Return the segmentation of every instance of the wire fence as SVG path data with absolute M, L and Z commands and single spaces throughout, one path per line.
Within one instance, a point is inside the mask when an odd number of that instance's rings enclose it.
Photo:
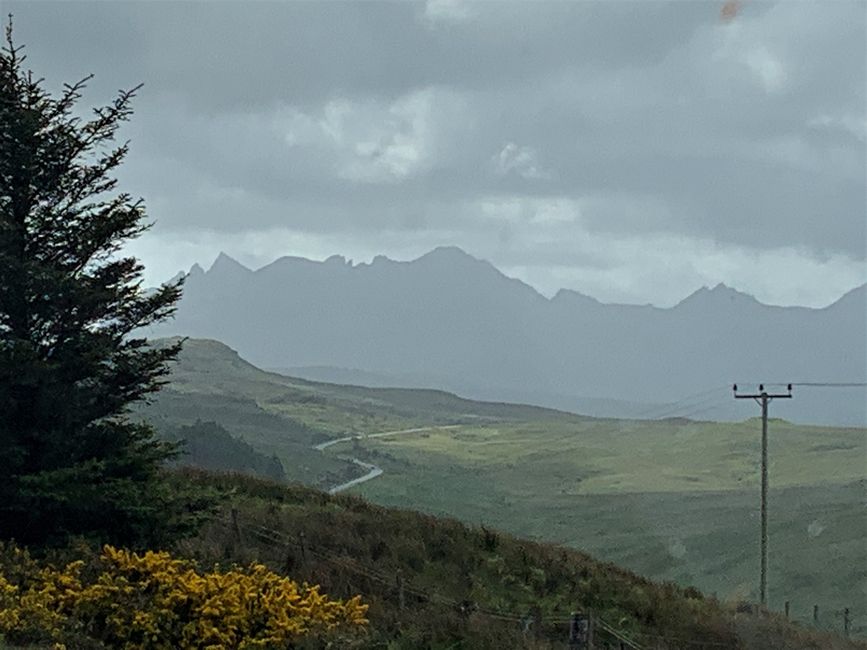
M 241 541 L 241 537 L 252 538 L 281 553 L 296 552 L 303 557 L 309 557 L 380 584 L 396 594 L 402 607 L 413 600 L 419 603 L 430 603 L 444 607 L 468 616 L 477 616 L 513 625 L 525 635 L 537 634 L 544 625 L 549 631 L 567 638 L 573 617 L 541 615 L 539 608 L 530 608 L 526 611 L 506 611 L 489 607 L 473 602 L 457 600 L 413 584 L 401 575 L 384 573 L 350 558 L 320 549 L 310 548 L 303 536 L 294 537 L 252 521 L 243 522 L 234 510 L 231 518 L 217 520 Z M 626 631 L 585 608 L 584 613 L 589 616 L 599 642 L 593 647 L 639 650 L 712 650 L 718 648 L 730 648 L 732 644 L 705 639 L 697 639 Z M 583 648 L 587 646 L 571 645 L 564 638 L 564 643 L 569 647 Z

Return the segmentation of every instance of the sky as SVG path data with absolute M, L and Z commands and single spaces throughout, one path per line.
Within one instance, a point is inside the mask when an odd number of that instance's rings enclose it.
M 867 3 L 832 0 L 742 1 L 727 12 L 719 1 L 487 2 L 432 0 L 425 2 L 3 2 L 3 9 L 14 14 L 15 40 L 25 46 L 29 65 L 51 91 L 93 72 L 81 105 L 91 107 L 109 102 L 118 89 L 142 83 L 132 120 L 120 133 L 132 146 L 120 175 L 120 188 L 145 199 L 154 227 L 128 249 L 145 262 L 147 283 L 156 284 L 197 262 L 207 267 L 221 250 L 254 269 L 286 254 L 322 260 L 336 253 L 361 263 L 379 255 L 410 260 L 439 245 L 455 245 L 552 296 L 562 286 L 606 301 L 671 306 L 703 285 L 727 284 L 770 304 L 824 306 L 867 279 Z

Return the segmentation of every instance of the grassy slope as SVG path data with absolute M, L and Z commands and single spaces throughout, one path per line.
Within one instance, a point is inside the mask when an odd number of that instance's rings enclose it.
M 312 451 L 313 442 L 352 432 L 371 433 L 419 426 L 484 421 L 576 418 L 554 411 L 528 406 L 474 402 L 440 391 L 428 390 L 378 389 L 317 383 L 262 371 L 243 360 L 231 349 L 215 341 L 193 339 L 186 342 L 180 361 L 175 367 L 169 385 L 141 413 L 159 428 L 166 430 L 201 420 L 218 422 L 231 433 L 242 437 L 263 453 L 278 455 L 290 479 L 316 485 L 331 485 L 358 474 L 358 468 L 338 458 Z
M 577 424 L 439 431 L 363 442 L 370 458 L 385 469 L 384 476 L 357 489 L 373 501 L 485 522 L 524 536 L 572 545 L 650 576 L 696 585 L 723 598 L 755 598 L 758 515 L 756 424 L 590 422 Z M 780 611 L 789 599 L 796 617 L 810 619 L 813 604 L 819 604 L 823 624 L 840 629 L 840 611 L 848 606 L 859 627 L 867 624 L 867 523 L 863 515 L 865 438 L 864 430 L 819 429 L 776 422 L 772 426 L 771 503 L 770 605 Z
M 371 606 L 369 648 L 459 648 L 482 650 L 489 648 L 566 648 L 569 612 L 577 609 L 595 613 L 649 647 L 674 648 L 691 647 L 768 650 L 792 648 L 846 648 L 867 647 L 786 623 L 779 618 L 740 614 L 694 591 L 652 582 L 571 549 L 519 540 L 504 534 L 414 512 L 383 508 L 349 495 L 333 497 L 301 486 L 286 487 L 252 479 L 189 473 L 185 476 L 229 495 L 223 510 L 223 520 L 229 520 L 228 508 L 236 508 L 241 533 L 237 536 L 231 524 L 215 523 L 182 546 L 184 551 L 209 563 L 219 559 L 261 560 L 296 577 L 320 584 L 331 595 L 346 597 L 360 592 Z M 538 636 L 524 633 L 523 617 L 538 610 L 542 622 Z M 398 575 L 405 584 L 405 604 L 401 609 L 397 587 Z M 600 632 L 598 643 L 613 640 Z M 468 605 L 466 613 L 460 612 L 460 603 Z M 680 642 L 660 641 L 660 635 Z
M 434 459 L 443 464 L 455 464 L 494 475 L 500 482 L 508 483 L 514 492 L 525 493 L 529 489 L 569 494 L 618 494 L 626 492 L 667 492 L 753 488 L 757 485 L 756 461 L 758 457 L 760 423 L 755 419 L 740 423 L 673 421 L 575 420 L 516 423 L 490 423 L 378 440 L 376 448 L 406 459 Z M 776 487 L 850 482 L 863 478 L 867 442 L 864 429 L 844 429 L 794 425 L 781 421 L 770 422 L 770 472 Z M 530 466 L 544 470 L 541 476 L 529 476 L 524 470 Z
M 416 424 L 443 424 L 484 420 L 504 420 L 530 421 L 545 419 L 581 419 L 577 416 L 539 407 L 472 401 L 438 390 L 357 387 L 314 382 L 263 371 L 243 360 L 233 351 L 217 341 L 191 339 L 187 341 L 179 363 L 172 374 L 170 388 L 176 392 L 206 395 L 241 395 L 254 399 L 268 412 L 292 419 L 323 432 L 342 434 L 346 432 L 371 432 L 402 428 Z
M 293 480 L 330 485 L 356 471 L 339 459 L 350 447 L 333 447 L 324 455 L 310 450 L 311 441 L 352 432 L 374 432 L 437 424 L 464 423 L 460 429 L 365 441 L 362 446 L 386 474 L 356 489 L 378 502 L 489 523 L 522 535 L 574 545 L 651 576 L 695 584 L 722 597 L 754 597 L 758 437 L 756 421 L 733 424 L 596 420 L 533 407 L 472 402 L 442 392 L 336 386 L 283 377 L 258 370 L 217 342 L 189 341 L 170 389 L 147 415 L 176 423 L 198 418 L 216 420 L 266 453 L 277 453 Z M 832 612 L 850 606 L 857 626 L 867 623 L 867 551 L 863 543 L 867 530 L 863 515 L 865 430 L 795 426 L 775 420 L 771 425 L 772 486 L 771 605 L 779 609 L 788 598 L 796 615 L 809 617 L 813 603 L 818 603 L 825 623 L 839 629 L 840 621 Z

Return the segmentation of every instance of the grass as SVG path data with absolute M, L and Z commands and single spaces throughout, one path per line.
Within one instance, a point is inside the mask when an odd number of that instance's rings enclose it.
M 556 411 L 530 406 L 479 402 L 463 399 L 444 391 L 388 388 L 370 388 L 319 383 L 263 371 L 241 359 L 235 352 L 219 342 L 193 339 L 186 342 L 180 359 L 171 376 L 171 390 L 186 396 L 241 396 L 255 401 L 258 407 L 269 413 L 331 435 L 341 435 L 347 432 L 374 432 L 407 428 L 420 424 L 430 425 L 505 419 L 523 421 L 576 417 Z
M 368 605 L 369 632 L 353 649 L 493 650 L 503 648 L 535 650 L 566 650 L 570 612 L 580 611 L 610 625 L 645 646 L 669 650 L 688 647 L 723 648 L 734 650 L 864 650 L 867 645 L 783 620 L 780 616 L 744 611 L 691 588 L 655 582 L 571 548 L 521 539 L 487 527 L 467 525 L 455 520 L 376 505 L 352 495 L 332 496 L 305 486 L 280 484 L 244 476 L 181 469 L 168 476 L 185 490 L 198 487 L 218 496 L 220 506 L 193 537 L 180 541 L 170 549 L 175 556 L 196 560 L 200 568 L 259 562 L 296 580 L 319 585 L 330 598 L 348 598 L 359 594 Z M 92 563 L 99 550 L 79 543 L 51 552 L 52 561 L 61 564 L 77 558 Z M 20 569 L 20 558 L 0 544 L 0 566 L 6 571 Z M 598 623 L 596 647 L 606 647 L 616 639 Z M 312 639 L 298 648 L 334 648 L 324 640 Z M 68 647 L 84 647 L 69 638 Z
M 339 597 L 362 593 L 371 606 L 371 648 L 565 648 L 568 615 L 576 609 L 594 613 L 648 645 L 660 636 L 689 640 L 712 647 L 740 648 L 744 650 L 775 648 L 856 648 L 865 646 L 787 623 L 777 616 L 764 617 L 737 613 L 734 608 L 691 589 L 649 580 L 571 548 L 525 540 L 485 527 L 465 525 L 456 520 L 378 506 L 353 496 L 330 496 L 300 486 L 284 487 L 253 479 L 192 473 L 191 478 L 232 496 L 224 510 L 234 507 L 239 514 L 240 536 L 229 526 L 216 523 L 182 545 L 186 553 L 208 562 L 223 558 L 262 560 L 297 577 L 321 584 L 326 592 Z M 538 636 L 524 633 L 524 623 L 535 614 L 541 622 Z M 398 579 L 406 588 L 404 608 L 400 607 Z M 664 647 L 681 647 L 683 643 L 664 642 Z M 601 634 L 599 643 L 613 640 Z
M 524 494 L 528 489 L 549 494 L 615 494 L 627 492 L 670 492 L 720 490 L 751 488 L 758 484 L 756 465 L 760 450 L 760 422 L 753 420 L 737 423 L 595 420 L 577 418 L 573 421 L 509 422 L 430 431 L 419 434 L 379 439 L 365 444 L 413 464 L 470 467 L 504 484 L 503 488 Z M 846 483 L 864 478 L 864 459 L 867 454 L 867 432 L 863 430 L 794 425 L 780 420 L 770 423 L 770 473 L 775 487 Z
M 319 486 L 333 485 L 359 475 L 357 467 L 334 455 L 324 455 L 311 449 L 315 442 L 352 433 L 371 433 L 422 426 L 485 421 L 576 418 L 556 411 L 527 406 L 474 402 L 440 391 L 352 387 L 310 382 L 263 371 L 241 359 L 235 352 L 219 342 L 193 339 L 186 342 L 178 364 L 173 369 L 169 385 L 155 397 L 152 403 L 140 409 L 138 414 L 165 431 L 200 420 L 214 421 L 267 455 L 274 454 L 282 461 L 289 479 Z
M 365 456 L 385 469 L 383 476 L 355 490 L 378 503 L 407 507 L 492 525 L 522 536 L 567 544 L 652 577 L 695 586 L 726 599 L 757 599 L 755 587 L 758 562 L 758 494 L 755 444 L 735 449 L 735 442 L 750 435 L 756 424 L 730 425 L 699 423 L 635 425 L 600 422 L 577 426 L 571 434 L 552 425 L 430 431 L 424 434 L 363 441 Z M 778 461 L 771 464 L 770 535 L 771 607 L 782 612 L 784 601 L 791 601 L 793 615 L 805 621 L 811 618 L 813 604 L 819 604 L 823 624 L 840 630 L 842 608 L 849 607 L 855 624 L 862 629 L 867 622 L 867 521 L 864 517 L 863 430 L 820 430 L 773 423 L 782 440 L 771 448 Z M 816 437 L 858 447 L 836 461 L 837 471 L 826 471 L 829 452 L 809 451 Z M 712 441 L 704 448 L 696 449 L 704 438 Z M 661 441 L 678 441 L 669 447 Z
M 482 523 L 537 540 L 547 540 L 582 549 L 653 578 L 692 584 L 726 599 L 756 598 L 759 422 L 720 423 L 673 420 L 648 422 L 594 419 L 533 407 L 475 402 L 437 391 L 363 388 L 316 383 L 262 372 L 216 341 L 189 341 L 169 388 L 144 415 L 153 420 L 185 425 L 196 419 L 215 420 L 263 452 L 279 455 L 291 479 L 318 486 L 334 485 L 358 474 L 358 470 L 340 458 L 350 452 L 384 468 L 384 476 L 353 489 L 376 502 Z M 849 606 L 856 630 L 867 632 L 867 523 L 864 517 L 866 430 L 801 426 L 774 419 L 770 422 L 771 491 L 770 606 L 779 611 L 789 599 L 796 618 L 811 618 L 813 604 L 819 604 L 821 624 L 839 630 L 843 620 L 835 613 Z M 354 433 L 367 433 L 457 423 L 459 428 L 360 441 L 319 452 L 310 449 L 312 442 Z

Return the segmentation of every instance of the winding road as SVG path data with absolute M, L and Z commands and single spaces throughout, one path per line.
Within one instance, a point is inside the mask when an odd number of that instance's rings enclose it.
M 454 429 L 463 425 L 444 425 L 440 426 L 422 427 L 369 434 L 357 434 L 327 441 L 314 445 L 313 449 L 321 452 L 330 447 L 338 444 L 351 441 L 386 437 L 404 434 L 420 433 L 425 431 Z M 350 456 L 349 460 L 356 465 L 368 470 L 366 474 L 328 489 L 328 494 L 335 494 L 378 477 L 385 472 L 378 466 Z

